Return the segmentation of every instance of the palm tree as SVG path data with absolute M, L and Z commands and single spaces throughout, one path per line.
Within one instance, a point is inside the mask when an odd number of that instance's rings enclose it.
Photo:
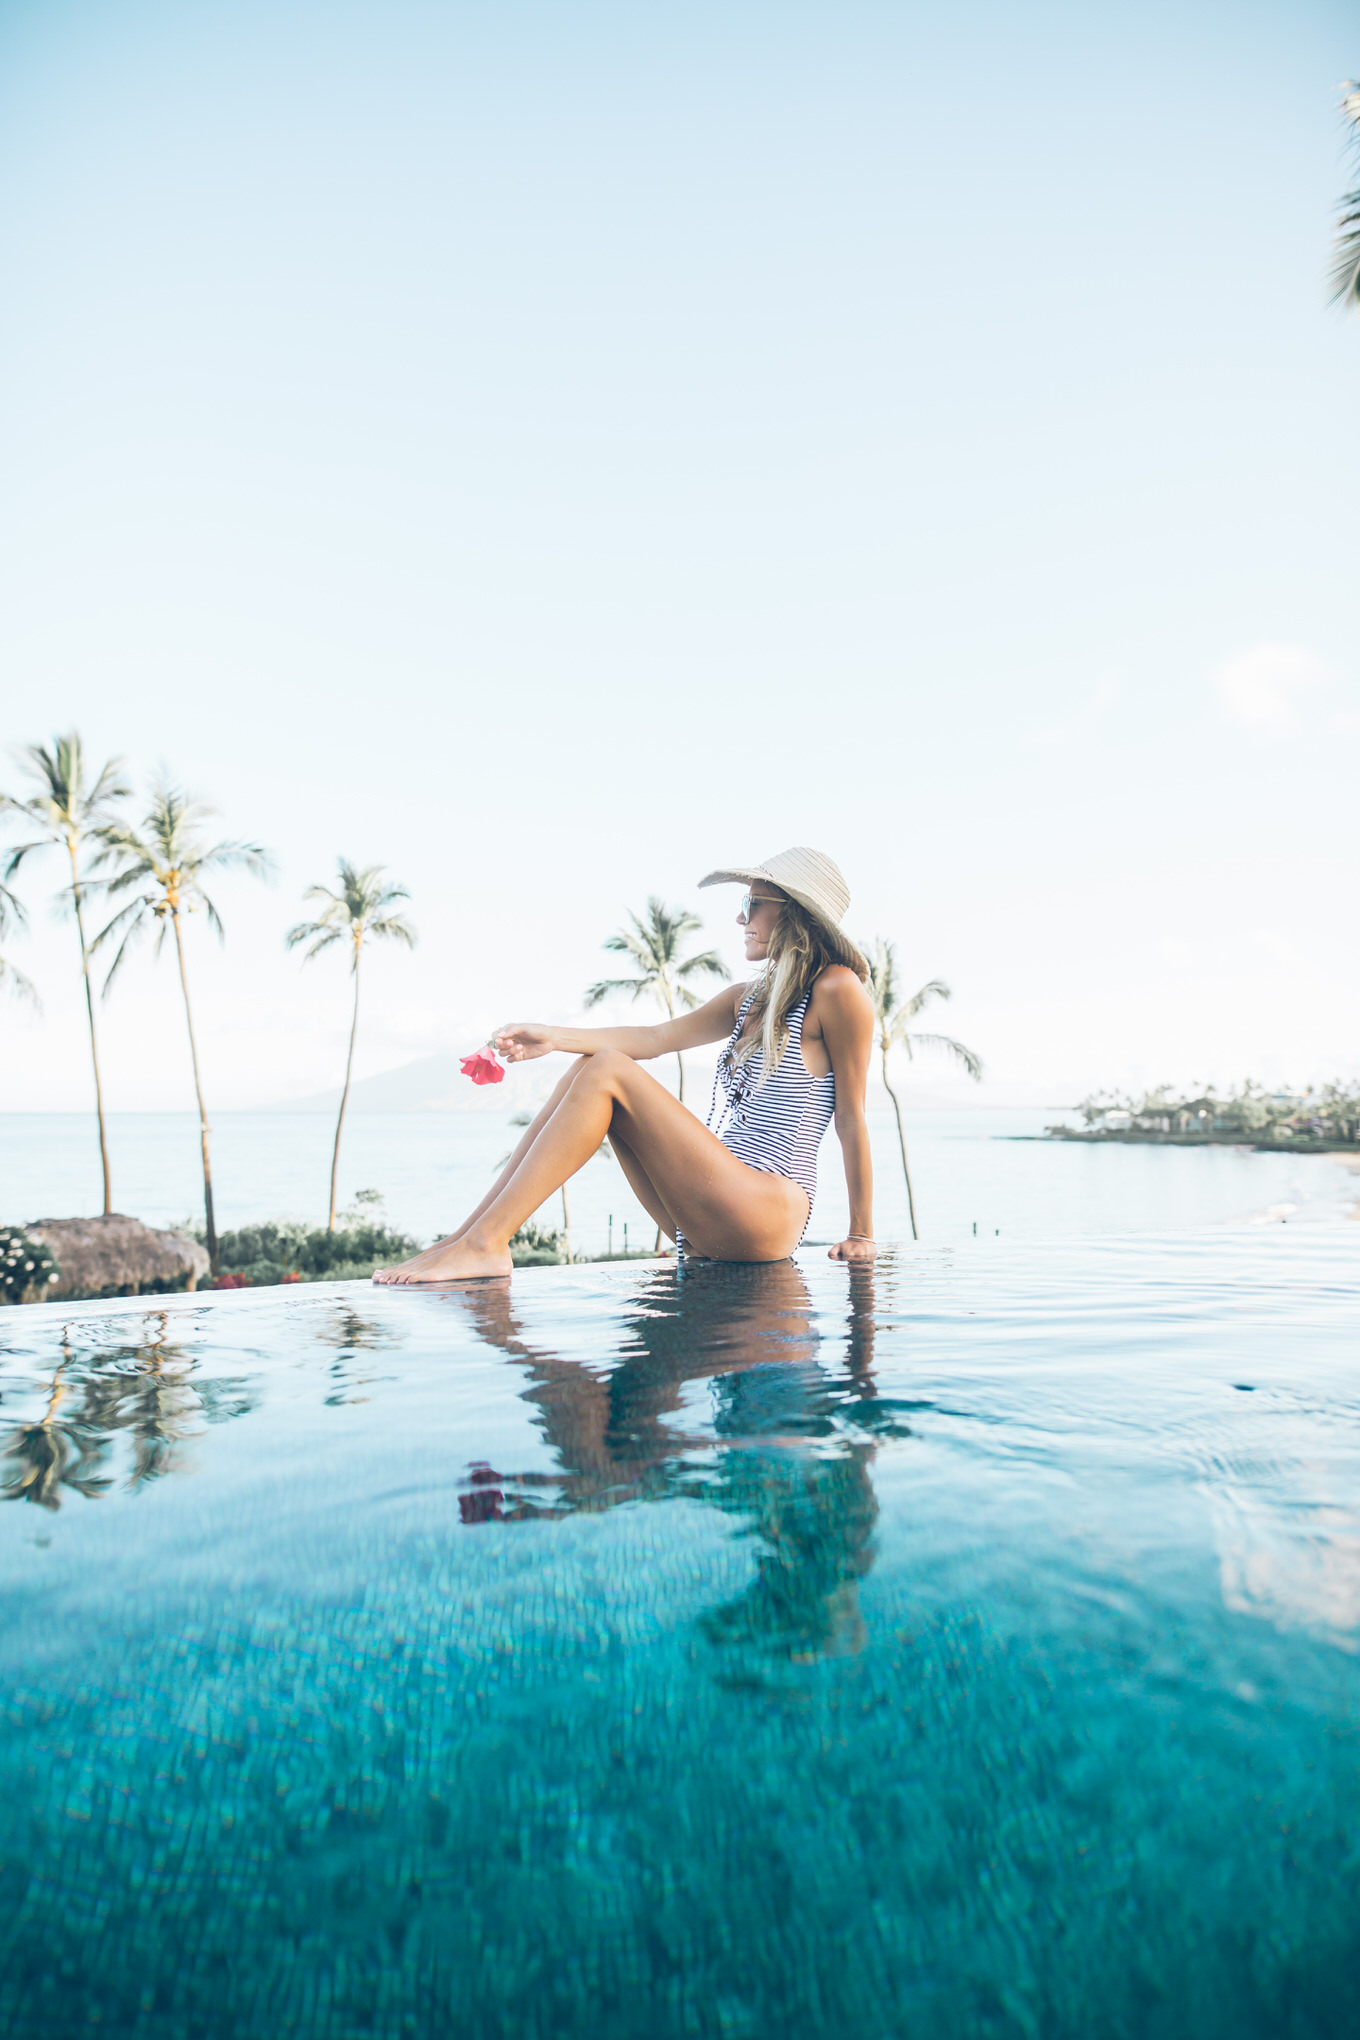
M 1333 286 L 1332 302 L 1344 306 L 1360 306 L 1360 187 L 1343 195 L 1338 218 L 1335 257 L 1330 279 Z M 1360 82 L 1351 80 L 1344 87 L 1341 112 L 1350 132 L 1348 138 L 1360 153 Z
M 40 1009 L 41 1003 L 32 982 L 15 966 L 0 955 L 0 990 L 8 990 Z M 0 936 L 4 935 L 11 925 L 17 928 L 25 925 L 27 920 L 26 911 L 16 895 L 0 882 Z
M 111 899 L 136 889 L 134 896 L 102 928 L 91 946 L 92 951 L 118 938 L 118 946 L 105 979 L 103 995 L 108 993 L 133 941 L 154 926 L 158 955 L 169 931 L 173 933 L 200 1124 L 207 1247 L 214 1279 L 220 1271 L 210 1157 L 210 1129 L 204 1102 L 187 976 L 182 923 L 185 916 L 201 909 L 221 940 L 225 934 L 217 909 L 204 890 L 203 879 L 208 872 L 241 869 L 262 877 L 270 868 L 270 856 L 259 844 L 227 840 L 209 846 L 203 841 L 202 822 L 216 811 L 161 780 L 153 787 L 150 805 L 140 831 L 118 824 L 105 828 L 95 868 L 117 865 L 116 875 L 103 882 Z
M 117 819 L 120 805 L 131 793 L 121 778 L 121 759 L 111 759 L 89 783 L 80 736 L 74 730 L 56 738 L 50 748 L 34 744 L 18 754 L 31 780 L 37 782 L 38 792 L 25 797 L 0 796 L 0 807 L 40 829 L 39 837 L 12 850 L 3 875 L 10 879 L 27 856 L 42 848 L 61 847 L 68 853 L 71 875 L 70 887 L 61 891 L 73 907 L 79 942 L 89 1028 L 103 1185 L 103 1212 L 112 1213 L 111 1182 L 87 941 L 84 928 L 81 854 L 87 838 L 100 841 Z
M 354 988 L 353 1014 L 344 1084 L 337 1122 L 330 1187 L 328 1230 L 334 1231 L 338 1167 L 342 1127 L 350 1089 L 359 1009 L 360 963 L 365 939 L 395 939 L 411 949 L 417 940 L 414 929 L 403 916 L 392 911 L 397 902 L 410 898 L 405 887 L 382 880 L 385 867 L 376 866 L 358 870 L 342 858 L 338 859 L 338 892 L 318 884 L 309 887 L 303 899 L 326 902 L 316 920 L 296 924 L 284 938 L 289 949 L 307 942 L 306 962 L 337 942 L 349 944 Z
M 687 958 L 681 956 L 682 939 L 703 927 L 700 918 L 690 910 L 668 908 L 655 894 L 648 899 L 645 918 L 629 913 L 630 926 L 607 938 L 602 946 L 608 951 L 629 956 L 635 965 L 635 976 L 600 981 L 589 987 L 585 996 L 586 1007 L 593 1007 L 617 992 L 628 992 L 634 1000 L 648 992 L 675 1019 L 677 1009 L 692 1010 L 702 1002 L 690 988 L 689 980 L 705 976 L 728 981 L 730 973 L 716 951 L 709 950 Z M 684 1098 L 684 1068 L 682 1055 L 677 1051 L 679 1099 Z
M 948 1000 L 951 988 L 938 979 L 929 982 L 900 1004 L 895 946 L 879 938 L 874 941 L 869 987 L 873 1001 L 883 1081 L 895 1110 L 913 1239 L 919 1239 L 901 1107 L 889 1077 L 889 1050 L 902 1045 L 912 1060 L 917 1049 L 942 1051 L 958 1062 L 974 1080 L 980 1081 L 984 1067 L 975 1052 L 950 1036 L 912 1031 L 912 1023 L 933 999 Z

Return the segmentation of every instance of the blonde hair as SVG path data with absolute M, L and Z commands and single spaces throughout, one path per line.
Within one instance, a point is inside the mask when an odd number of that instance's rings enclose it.
M 780 904 L 762 972 L 757 979 L 742 1041 L 733 1052 L 733 1066 L 740 1066 L 761 1050 L 761 1067 L 757 1088 L 763 1085 L 778 1067 L 788 1042 L 790 1015 L 811 991 L 821 974 L 835 964 L 851 968 L 863 983 L 870 977 L 869 965 L 857 947 L 837 929 L 786 897 Z

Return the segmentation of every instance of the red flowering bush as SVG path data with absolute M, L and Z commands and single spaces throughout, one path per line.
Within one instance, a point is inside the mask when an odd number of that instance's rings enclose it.
M 503 1082 L 506 1070 L 489 1044 L 471 1055 L 460 1059 L 460 1070 L 476 1084 L 481 1085 Z

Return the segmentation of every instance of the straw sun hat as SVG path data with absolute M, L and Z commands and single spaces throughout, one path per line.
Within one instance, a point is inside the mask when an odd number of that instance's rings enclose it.
M 722 883 L 751 884 L 762 880 L 784 891 L 821 925 L 838 957 L 863 978 L 868 968 L 860 951 L 845 934 L 840 925 L 850 904 L 850 892 L 840 869 L 830 857 L 814 849 L 804 846 L 784 850 L 756 865 L 721 868 L 710 873 L 699 882 L 701 888 Z

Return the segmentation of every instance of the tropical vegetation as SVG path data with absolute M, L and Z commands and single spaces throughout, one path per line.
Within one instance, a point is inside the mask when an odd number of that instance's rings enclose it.
M 224 1232 L 219 1241 L 221 1268 L 218 1287 L 270 1286 L 291 1281 L 311 1282 L 368 1279 L 375 1269 L 412 1256 L 424 1243 L 359 1210 L 344 1214 L 344 1224 L 313 1228 L 297 1220 L 279 1219 Z
M 205 1208 L 205 1239 L 214 1278 L 220 1270 L 214 1212 L 209 1123 L 205 1105 L 188 982 L 183 933 L 184 917 L 200 910 L 221 941 L 225 933 L 219 912 L 204 888 L 204 877 L 215 871 L 244 870 L 263 877 L 271 861 L 260 844 L 227 839 L 208 846 L 203 837 L 203 822 L 215 811 L 162 780 L 154 784 L 148 809 L 140 830 L 118 823 L 102 827 L 93 869 L 113 868 L 103 887 L 110 900 L 133 894 L 95 936 L 90 953 L 117 942 L 102 990 L 106 997 L 133 943 L 154 929 L 156 955 L 172 934 L 184 1011 L 199 1120 Z
M 1281 1147 L 1348 1147 L 1360 1145 L 1360 1085 L 1332 1083 L 1304 1092 L 1283 1089 L 1270 1091 L 1250 1080 L 1224 1096 L 1210 1088 L 1182 1091 L 1164 1085 L 1135 1097 L 1114 1091 L 1098 1092 L 1080 1102 L 1083 1129 L 1060 1124 L 1047 1128 L 1050 1135 L 1061 1138 L 1221 1143 Z
M 1360 307 L 1360 186 L 1344 194 L 1340 202 L 1333 265 L 1331 273 L 1332 301 L 1344 307 Z M 1348 131 L 1348 140 L 1360 161 L 1360 81 L 1351 80 L 1343 87 L 1342 116 Z
M 56 1259 L 45 1243 L 30 1236 L 21 1228 L 3 1225 L 0 1229 L 0 1300 L 5 1304 L 17 1304 L 32 1300 L 40 1300 L 48 1288 L 59 1280 L 60 1271 Z
M 85 902 L 91 884 L 83 864 L 89 845 L 101 846 L 108 831 L 119 823 L 123 805 L 132 791 L 121 778 L 122 760 L 112 759 L 90 777 L 79 735 L 74 730 L 56 738 L 50 747 L 35 744 L 20 751 L 20 762 L 34 791 L 18 795 L 0 794 L 0 812 L 13 816 L 38 835 L 11 850 L 5 867 L 5 880 L 11 879 L 33 853 L 53 847 L 66 852 L 71 881 L 58 894 L 71 908 L 77 932 L 89 1033 L 105 1215 L 112 1213 L 111 1176 L 90 965 L 90 948 L 85 929 Z
M 341 857 L 338 861 L 338 891 L 318 884 L 308 888 L 303 900 L 325 903 L 317 918 L 291 927 L 284 939 L 289 950 L 306 943 L 305 963 L 337 944 L 346 945 L 353 982 L 353 1005 L 344 1083 L 337 1118 L 329 1192 L 328 1229 L 335 1230 L 339 1154 L 345 1114 L 350 1092 L 359 1014 L 360 969 L 365 941 L 394 940 L 411 949 L 417 937 L 409 921 L 394 908 L 410 896 L 405 887 L 385 879 L 382 865 L 359 869 Z
M 0 990 L 25 1000 L 35 1006 L 41 1005 L 35 989 L 25 974 L 0 953 Z M 0 940 L 12 930 L 25 926 L 27 921 L 26 911 L 18 897 L 7 887 L 0 882 Z
M 931 980 L 909 997 L 902 998 L 895 945 L 876 937 L 871 950 L 869 988 L 874 1007 L 876 1043 L 880 1054 L 882 1080 L 894 1108 L 913 1240 L 919 1236 L 901 1104 L 890 1077 L 890 1055 L 895 1048 L 902 1047 L 911 1061 L 919 1051 L 942 1053 L 954 1060 L 976 1081 L 981 1081 L 984 1066 L 975 1052 L 950 1036 L 915 1029 L 913 1023 L 925 1008 L 935 1000 L 949 1000 L 951 989 L 940 979 Z
M 689 910 L 669 907 L 655 894 L 648 899 L 644 915 L 628 912 L 628 925 L 604 940 L 604 950 L 628 957 L 634 967 L 631 976 L 599 980 L 588 988 L 584 1000 L 589 1009 L 616 994 L 628 994 L 634 1001 L 648 994 L 673 1020 L 679 1011 L 693 1010 L 703 1001 L 692 985 L 698 979 L 730 980 L 730 972 L 718 953 L 711 949 L 687 956 L 683 954 L 684 939 L 702 928 L 701 918 Z M 678 1097 L 684 1102 L 684 1057 L 677 1051 Z

